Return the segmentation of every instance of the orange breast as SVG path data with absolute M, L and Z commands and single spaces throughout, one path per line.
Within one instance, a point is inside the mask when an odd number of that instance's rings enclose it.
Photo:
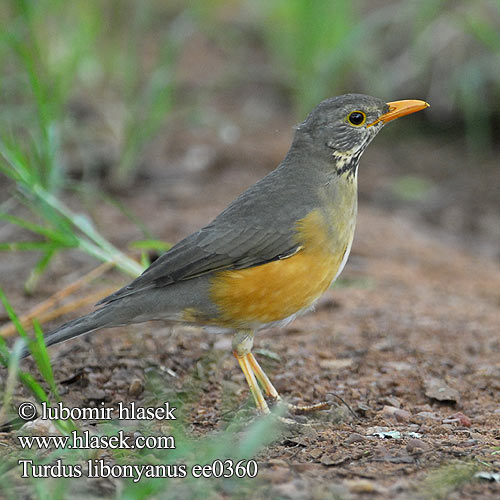
M 226 326 L 243 328 L 248 324 L 265 323 L 282 320 L 311 305 L 330 285 L 339 267 L 349 242 L 344 242 L 337 250 L 332 243 L 332 236 L 320 212 L 314 211 L 297 223 L 297 242 L 301 245 L 301 249 L 291 257 L 246 269 L 222 271 L 215 274 L 212 280 L 211 297 L 221 313 L 220 323 Z

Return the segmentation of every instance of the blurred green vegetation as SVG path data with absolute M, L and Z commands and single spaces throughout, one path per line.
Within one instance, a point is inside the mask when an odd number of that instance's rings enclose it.
M 492 146 L 493 133 L 492 120 L 500 115 L 500 2 L 496 0 L 473 2 L 465 0 L 450 3 L 443 0 L 418 0 L 369 2 L 365 0 L 331 2 L 324 0 L 313 2 L 298 0 L 267 2 L 261 0 L 257 15 L 266 45 L 269 49 L 273 62 L 286 78 L 287 85 L 293 90 L 293 98 L 298 109 L 304 113 L 326 96 L 352 91 L 376 95 L 386 99 L 423 98 L 432 103 L 433 111 L 429 118 L 438 124 L 448 121 L 464 123 L 467 146 L 474 154 Z
M 0 6 L 3 27 L 0 39 L 1 80 L 0 123 L 3 136 L 9 131 L 20 137 L 33 139 L 33 168 L 38 169 L 44 186 L 51 189 L 61 181 L 60 173 L 66 169 L 64 151 L 72 132 L 69 117 L 80 119 L 94 106 L 102 117 L 95 141 L 108 140 L 117 151 L 110 161 L 111 176 L 118 185 L 129 185 L 145 151 L 176 106 L 193 97 L 183 97 L 177 73 L 178 64 L 189 41 L 202 34 L 207 45 L 217 43 L 228 64 L 247 77 L 249 69 L 237 48 L 245 47 L 266 53 L 268 71 L 275 73 L 277 88 L 288 91 L 298 119 L 325 97 L 351 91 L 362 92 L 390 99 L 405 97 L 425 98 L 432 102 L 434 114 L 427 119 L 460 121 L 465 124 L 466 138 L 471 148 L 482 150 L 492 139 L 491 118 L 499 115 L 500 77 L 500 2 L 496 0 L 446 2 L 442 0 L 369 1 L 365 0 L 280 0 L 272 1 L 226 0 L 189 2 L 149 0 L 138 2 L 131 0 L 6 0 Z M 235 84 L 223 71 L 211 92 Z
M 427 500 L 437 500 L 449 498 L 453 492 L 455 492 L 465 485 L 466 483 L 474 481 L 474 475 L 478 470 L 478 464 L 470 461 L 456 461 L 456 462 L 440 466 L 428 474 L 422 481 L 418 488 L 418 497 Z
M 406 202 L 425 201 L 429 194 L 433 186 L 431 182 L 424 178 L 409 175 L 396 177 L 389 187 L 389 188 L 393 195 L 399 199 Z
M 334 2 L 326 0 L 320 0 L 312 2 L 305 0 L 279 0 L 272 2 L 261 0 L 258 4 L 260 12 L 263 39 L 270 51 L 271 56 L 285 76 L 286 84 L 292 91 L 293 98 L 301 114 L 305 114 L 320 101 L 332 94 L 332 89 L 340 90 L 347 82 L 356 60 L 356 51 L 359 47 L 359 43 L 364 36 L 362 23 L 357 25 L 353 2 L 349 0 L 338 0 Z
M 183 37 L 174 35 L 167 29 L 170 18 L 170 10 L 151 0 L 138 3 L 131 0 L 78 0 L 71 2 L 60 0 L 7 0 L 0 7 L 0 15 L 3 20 L 0 48 L 2 84 L 0 118 L 3 134 L 9 131 L 17 136 L 32 136 L 33 167 L 40 171 L 41 184 L 51 191 L 60 179 L 61 159 L 65 144 L 71 131 L 68 116 L 81 114 L 80 119 L 92 111 L 89 104 L 99 107 L 105 99 L 110 110 L 98 131 L 104 138 L 118 143 L 118 151 L 112 167 L 112 174 L 118 184 L 125 182 L 144 150 L 148 141 L 156 134 L 167 116 L 172 103 L 173 80 L 172 64 Z M 101 100 L 96 103 L 91 100 L 97 95 Z
M 470 150 L 481 151 L 492 144 L 492 119 L 499 116 L 500 76 L 500 2 L 496 0 L 446 2 L 442 0 L 369 1 L 365 0 L 278 0 L 274 1 L 224 0 L 204 2 L 109 0 L 7 0 L 0 5 L 3 28 L 0 37 L 0 122 L 1 138 L 12 137 L 27 143 L 23 148 L 44 187 L 51 191 L 64 184 L 65 174 L 78 155 L 88 170 L 103 162 L 114 186 L 130 186 L 149 146 L 176 107 L 196 98 L 184 94 L 177 72 L 185 50 L 192 38 L 204 36 L 206 45 L 215 44 L 222 51 L 226 64 L 245 79 L 251 70 L 239 49 L 243 47 L 266 54 L 267 71 L 273 74 L 277 89 L 289 98 L 299 120 L 322 98 L 350 91 L 367 93 L 389 99 L 416 97 L 429 100 L 434 108 L 424 119 L 462 123 Z M 198 88 L 211 84 L 213 93 L 236 84 L 227 71 L 220 74 L 216 82 L 199 81 Z M 90 118 L 91 134 L 81 123 Z

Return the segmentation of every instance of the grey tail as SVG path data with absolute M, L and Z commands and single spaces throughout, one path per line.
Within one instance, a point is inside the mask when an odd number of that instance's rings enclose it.
M 81 335 L 86 334 L 104 327 L 117 326 L 113 321 L 113 314 L 110 307 L 106 306 L 86 315 L 66 323 L 49 333 L 45 337 L 45 344 L 48 346 L 62 342 Z M 21 352 L 20 359 L 27 357 L 31 354 L 30 350 L 25 346 Z

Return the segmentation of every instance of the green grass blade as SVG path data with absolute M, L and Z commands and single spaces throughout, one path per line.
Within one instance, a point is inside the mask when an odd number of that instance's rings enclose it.
M 42 329 L 35 319 L 33 323 L 35 332 L 35 340 L 30 340 L 21 324 L 17 315 L 8 300 L 2 289 L 0 287 L 0 299 L 4 306 L 9 317 L 14 324 L 21 338 L 17 340 L 11 352 L 10 353 L 4 339 L 0 336 L 0 363 L 9 369 L 14 370 L 20 380 L 33 394 L 38 401 L 50 404 L 50 400 L 46 392 L 31 374 L 19 370 L 19 356 L 23 346 L 27 343 L 40 373 L 49 386 L 53 394 L 59 399 L 58 392 L 54 377 L 52 368 L 44 340 Z M 77 428 L 72 420 L 63 421 L 55 419 L 54 423 L 62 433 L 68 433 Z
M 2 288 L 0 286 L 0 300 L 3 304 L 9 318 L 12 321 L 21 337 L 26 341 L 30 340 L 18 317 L 7 298 Z
M 151 239 L 146 240 L 137 240 L 133 242 L 129 245 L 129 248 L 143 250 L 153 251 L 164 252 L 168 250 L 172 247 L 172 244 L 165 242 L 161 240 Z
M 60 246 L 73 247 L 77 246 L 77 240 L 71 233 L 65 234 L 59 232 L 29 221 L 20 217 L 2 213 L 0 213 L 0 219 L 9 222 L 27 230 L 43 236 L 49 240 L 60 245 Z
M 25 241 L 27 242 L 19 241 L 21 242 L 8 242 L 0 243 L 0 251 L 31 251 L 36 250 L 43 251 L 47 251 L 53 248 L 53 244 L 48 242 Z
M 31 271 L 29 276 L 24 285 L 25 290 L 28 294 L 32 294 L 41 276 L 49 264 L 52 258 L 59 249 L 60 248 L 56 246 L 52 246 L 47 249 L 39 260 L 35 266 Z
M 46 346 L 45 344 L 43 332 L 37 320 L 33 320 L 33 325 L 35 333 L 35 340 L 31 346 L 31 351 L 39 370 L 44 379 L 48 384 L 53 394 L 59 399 L 58 391 L 55 382 L 52 368 Z
M 16 370 L 20 380 L 33 394 L 39 402 L 48 401 L 48 397 L 44 390 L 31 374 L 22 371 Z M 12 351 L 9 351 L 4 339 L 0 336 L 0 363 L 7 368 L 13 363 L 18 363 L 15 358 L 16 352 L 19 353 L 24 345 L 24 341 L 20 339 L 17 340 Z

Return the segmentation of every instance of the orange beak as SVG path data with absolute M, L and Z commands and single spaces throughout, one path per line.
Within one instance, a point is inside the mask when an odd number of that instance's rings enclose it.
M 402 100 L 398 101 L 388 102 L 389 110 L 388 112 L 382 115 L 375 121 L 366 125 L 369 127 L 374 125 L 381 121 L 381 122 L 386 123 L 400 117 L 408 115 L 424 109 L 430 106 L 427 102 L 419 100 Z

